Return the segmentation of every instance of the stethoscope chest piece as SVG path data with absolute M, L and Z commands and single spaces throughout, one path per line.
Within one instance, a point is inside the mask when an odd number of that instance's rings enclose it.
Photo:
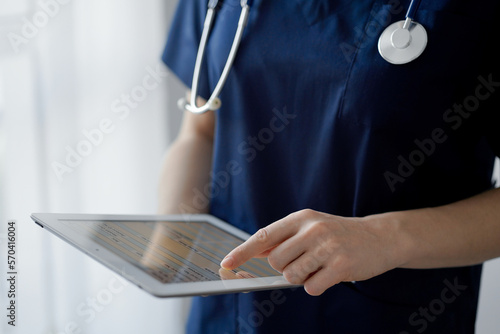
M 405 64 L 414 60 L 420 56 L 426 48 L 427 42 L 427 34 L 425 28 L 420 24 L 414 21 L 408 20 L 396 22 L 387 27 L 381 35 L 378 42 L 378 47 L 380 55 L 388 62 L 394 64 Z

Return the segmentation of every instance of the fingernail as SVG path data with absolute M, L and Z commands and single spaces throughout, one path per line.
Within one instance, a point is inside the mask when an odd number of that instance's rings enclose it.
M 221 264 L 221 268 L 222 267 L 226 269 L 227 268 L 231 268 L 233 264 L 234 261 L 232 257 L 226 257 L 222 260 Z

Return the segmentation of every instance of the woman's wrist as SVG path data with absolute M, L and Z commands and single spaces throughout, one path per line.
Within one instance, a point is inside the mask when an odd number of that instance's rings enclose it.
M 385 213 L 366 217 L 377 226 L 381 233 L 387 233 L 383 237 L 390 245 L 390 251 L 387 256 L 400 268 L 425 269 L 473 265 L 493 257 L 481 250 L 484 244 L 489 243 L 482 233 L 478 234 L 477 229 L 481 230 L 479 221 L 471 219 L 469 211 L 457 210 L 459 203 L 452 206 L 446 206 Z M 492 246 L 486 246 L 488 250 Z
M 413 211 L 398 211 L 372 215 L 362 218 L 369 223 L 373 230 L 385 244 L 385 250 L 384 254 L 395 268 L 407 268 L 411 267 L 411 263 L 423 256 L 425 245 L 419 240 L 418 235 L 413 227 L 416 220 L 425 220 L 424 216 L 427 214 L 424 210 L 418 210 L 420 212 Z M 419 219 L 418 216 L 423 217 Z

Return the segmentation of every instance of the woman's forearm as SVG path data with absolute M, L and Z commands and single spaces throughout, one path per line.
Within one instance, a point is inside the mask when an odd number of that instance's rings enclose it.
M 462 201 L 439 207 L 388 213 L 374 216 L 381 224 L 396 224 L 399 231 L 395 234 L 399 236 L 398 243 L 402 257 L 402 268 L 433 268 L 463 266 L 477 264 L 496 257 L 500 257 L 500 189 L 494 189 Z
M 307 292 L 312 295 L 322 294 L 326 289 L 340 282 L 366 280 L 395 268 L 411 268 L 415 269 L 453 267 L 477 264 L 500 255 L 500 190 L 496 189 L 465 200 L 441 207 L 386 213 L 357 218 L 347 218 L 308 209 L 295 212 L 259 230 L 241 245 L 232 250 L 221 263 L 222 268 L 233 270 L 253 257 L 267 257 L 271 266 L 284 275 L 285 279 L 294 284 L 303 284 Z
M 203 197 L 203 190 L 210 181 L 209 175 L 211 164 L 212 142 L 203 138 L 194 136 L 179 139 L 173 143 L 166 155 L 163 163 L 159 191 L 159 214 L 207 213 L 208 209 L 209 199 Z

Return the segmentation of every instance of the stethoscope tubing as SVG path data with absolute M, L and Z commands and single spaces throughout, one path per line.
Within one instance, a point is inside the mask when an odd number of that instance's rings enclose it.
M 406 18 L 408 19 L 414 20 L 415 17 L 421 2 L 421 0 L 412 0 L 409 6 L 408 10 L 406 14 Z
M 248 22 L 250 8 L 253 4 L 253 0 L 239 0 L 242 8 L 235 36 L 224 68 L 217 84 L 207 102 L 202 106 L 198 107 L 196 103 L 198 92 L 201 69 L 206 52 L 207 43 L 212 29 L 216 14 L 218 8 L 223 0 L 209 0 L 207 13 L 196 59 L 192 82 L 191 94 L 189 103 L 184 99 L 179 100 L 179 108 L 198 114 L 204 113 L 210 110 L 218 110 L 221 106 L 221 102 L 219 96 L 229 76 L 229 73 L 234 63 L 243 35 L 244 30 Z M 399 26 L 400 23 L 395 23 L 388 27 L 382 34 L 379 40 L 379 52 L 384 59 L 393 64 L 403 64 L 411 61 L 418 57 L 423 51 L 427 43 L 427 38 L 425 30 L 421 25 L 413 21 L 419 8 L 421 0 L 411 0 L 406 16 L 406 20 Z M 421 46 L 413 47 L 404 52 L 398 51 L 399 55 L 404 55 L 404 57 L 399 59 L 393 59 L 394 55 L 394 43 L 391 47 L 391 29 L 403 29 L 409 32 L 411 27 L 417 32 Z M 408 42 L 411 43 L 411 36 L 406 31 Z M 397 48 L 406 48 L 403 39 L 403 45 Z M 416 53 L 414 55 L 408 52 Z
M 227 80 L 241 42 L 244 30 L 248 22 L 250 7 L 253 1 L 243 0 L 241 2 L 242 9 L 235 36 L 227 60 L 220 78 L 213 92 L 205 105 L 197 107 L 196 100 L 198 91 L 201 68 L 206 51 L 206 47 L 216 14 L 217 7 L 220 1 L 218 0 L 210 0 L 208 5 L 207 16 L 204 23 L 204 27 L 197 55 L 193 76 L 190 103 L 181 103 L 185 109 L 193 113 L 198 114 L 204 113 L 210 110 L 216 110 L 220 108 L 221 104 L 219 96 Z

